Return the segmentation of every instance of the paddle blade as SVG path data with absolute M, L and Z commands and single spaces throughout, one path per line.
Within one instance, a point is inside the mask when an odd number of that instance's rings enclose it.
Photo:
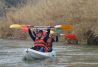
M 11 27 L 10 28 L 20 29 L 21 27 L 21 25 L 17 24 L 13 24 L 9 26 Z
M 28 32 L 28 28 L 26 26 L 25 28 L 21 28 L 21 31 L 24 32 Z
M 78 40 L 77 36 L 74 34 L 65 34 L 64 36 L 69 39 L 74 40 Z
M 61 28 L 63 26 L 61 25 L 58 25 L 54 26 L 54 28 Z
M 61 29 L 66 30 L 73 30 L 73 25 L 63 25 L 62 24 Z

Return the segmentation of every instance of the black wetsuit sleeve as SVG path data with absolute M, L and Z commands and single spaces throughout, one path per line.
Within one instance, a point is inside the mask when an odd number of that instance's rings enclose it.
M 45 38 L 44 36 L 44 40 L 46 43 L 49 37 L 50 31 L 50 29 L 47 29 L 47 32 Z
M 32 40 L 35 41 L 35 37 L 36 38 L 32 33 L 30 29 L 29 28 L 28 32 Z
M 34 30 L 33 33 L 36 38 L 36 34 Z
M 59 40 L 57 35 L 55 38 L 56 40 L 54 41 L 58 42 Z

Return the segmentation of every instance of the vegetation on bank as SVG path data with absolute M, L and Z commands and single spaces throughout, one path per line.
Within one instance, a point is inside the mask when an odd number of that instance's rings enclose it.
M 0 18 L 0 37 L 3 38 L 11 37 L 20 38 L 25 38 L 23 39 L 27 38 L 26 33 L 21 33 L 21 32 L 17 30 L 9 29 L 9 25 L 15 23 L 23 24 L 40 25 L 48 25 L 52 26 L 50 25 L 65 24 L 71 24 L 75 26 L 73 27 L 75 27 L 73 31 L 71 31 L 69 32 L 72 33 L 76 34 L 81 42 L 85 41 L 86 42 L 89 37 L 87 32 L 90 30 L 91 30 L 95 33 L 92 35 L 97 35 L 98 33 L 98 25 L 97 27 L 98 21 L 98 8 L 97 10 L 98 4 L 98 0 L 25 0 L 24 4 L 23 2 L 19 2 L 19 3 L 16 1 L 18 4 L 16 4 L 13 8 L 13 3 L 12 6 L 8 7 L 5 8 L 7 9 L 3 11 L 5 11 L 4 15 Z M 6 4 L 3 4 L 5 2 L 1 3 L 0 4 L 1 5 L 3 5 L 4 8 L 6 6 Z M 69 31 L 65 31 L 68 33 Z M 22 7 L 21 5 L 22 3 Z M 19 5 L 21 6 L 18 6 Z

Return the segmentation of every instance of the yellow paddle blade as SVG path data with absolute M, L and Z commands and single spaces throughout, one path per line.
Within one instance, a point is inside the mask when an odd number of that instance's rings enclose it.
M 73 25 L 63 25 L 62 24 L 61 29 L 66 30 L 72 30 L 74 28 Z
M 20 29 L 22 26 L 18 24 L 14 24 L 10 25 L 10 28 Z

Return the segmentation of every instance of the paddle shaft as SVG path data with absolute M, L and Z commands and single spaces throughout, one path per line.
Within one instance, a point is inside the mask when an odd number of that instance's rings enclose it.
M 26 27 L 38 28 L 50 28 L 48 27 L 53 28 L 55 27 L 47 26 L 28 26 Z
M 45 30 L 49 28 L 30 28 L 33 29 L 40 29 Z M 52 28 L 50 29 L 54 29 L 56 28 Z
M 71 25 L 61 25 L 49 26 L 38 26 L 26 25 L 14 24 L 13 24 L 9 26 L 11 27 L 9 28 L 14 28 L 19 29 L 29 27 L 33 28 L 42 29 L 53 28 L 53 29 L 56 28 L 58 29 L 59 28 L 63 30 L 72 30 L 73 28 L 73 26 Z

